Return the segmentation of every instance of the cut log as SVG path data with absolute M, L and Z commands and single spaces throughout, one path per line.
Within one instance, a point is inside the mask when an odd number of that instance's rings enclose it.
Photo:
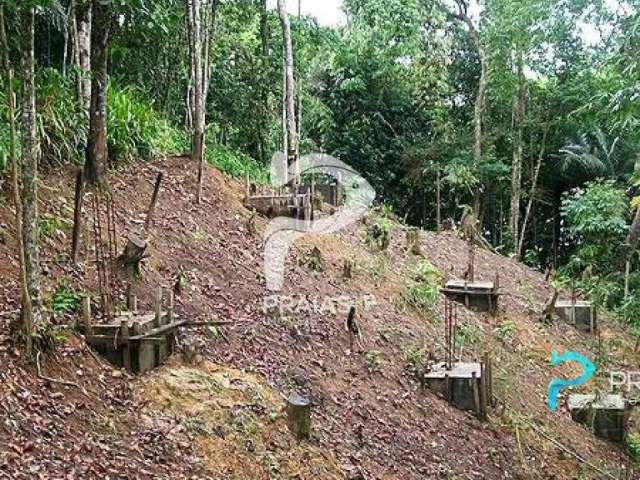
M 133 237 L 135 238 L 129 238 L 123 252 L 118 258 L 118 262 L 123 269 L 127 270 L 128 274 L 136 276 L 140 274 L 140 262 L 148 256 L 146 252 L 148 245 L 146 241 L 142 239 Z
M 311 402 L 296 392 L 293 392 L 287 402 L 288 427 L 298 440 L 306 440 L 310 438 L 311 434 Z

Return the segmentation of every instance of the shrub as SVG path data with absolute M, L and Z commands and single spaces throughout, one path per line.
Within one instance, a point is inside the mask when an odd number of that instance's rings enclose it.
M 147 101 L 136 89 L 129 87 L 120 90 L 115 84 L 110 84 L 108 91 L 108 145 L 110 158 L 113 164 L 123 161 L 129 161 L 141 159 L 147 159 L 162 153 L 173 153 L 185 150 L 187 146 L 185 133 L 175 128 L 155 111 L 151 103 Z
M 410 287 L 404 295 L 404 302 L 417 310 L 431 310 L 437 301 L 442 278 L 440 273 L 430 262 L 423 260 L 416 266 L 411 279 L 417 283 Z
M 640 463 L 640 436 L 639 432 L 634 434 L 629 434 L 626 440 L 627 449 L 630 455 L 636 463 Z
M 263 184 L 267 184 L 269 180 L 269 172 L 255 160 L 247 155 L 234 150 L 226 146 L 211 141 L 207 143 L 206 152 L 206 162 L 214 166 L 224 173 L 237 178 L 245 178 L 247 173 L 252 182 Z
M 72 77 L 64 78 L 56 69 L 45 69 L 36 77 L 37 116 L 37 127 L 41 142 L 42 161 L 44 165 L 54 166 L 69 163 L 82 163 L 84 156 L 83 152 L 88 132 L 88 114 L 76 99 L 74 84 Z
M 375 223 L 368 228 L 367 233 L 367 243 L 369 248 L 382 251 L 386 250 L 390 246 L 391 222 L 385 217 L 383 217 L 378 219 Z

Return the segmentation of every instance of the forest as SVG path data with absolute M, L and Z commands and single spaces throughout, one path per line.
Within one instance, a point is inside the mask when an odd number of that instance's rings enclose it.
M 20 305 L 12 322 L 11 345 L 24 346 L 25 357 L 35 359 L 52 337 L 51 300 L 49 264 L 40 257 L 51 248 L 53 232 L 65 231 L 74 245 L 65 274 L 76 280 L 83 233 L 72 232 L 47 210 L 49 191 L 61 188 L 53 179 L 62 172 L 81 172 L 76 188 L 111 194 L 113 179 L 130 168 L 145 168 L 160 159 L 180 159 L 180 169 L 193 173 L 185 188 L 193 190 L 193 204 L 201 206 L 211 188 L 210 168 L 260 191 L 269 188 L 271 160 L 281 151 L 290 167 L 304 154 L 327 153 L 353 168 L 376 190 L 375 211 L 392 220 L 377 222 L 378 235 L 390 235 L 391 224 L 445 235 L 473 231 L 475 248 L 520 263 L 545 276 L 556 300 L 566 292 L 588 300 L 640 348 L 640 1 L 629 0 L 342 0 L 343 22 L 330 26 L 305 13 L 303 0 L 173 0 L 0 0 L 0 204 L 13 218 L 1 218 L 0 241 L 10 253 L 0 271 L 19 265 L 13 298 Z M 71 311 L 81 312 L 80 297 L 70 293 Z M 109 275 L 100 270 L 99 247 L 95 245 L 97 275 Z M 505 266 L 502 284 L 516 283 Z M 294 173 L 290 183 L 295 190 L 303 180 Z M 76 222 L 84 209 L 76 194 Z M 110 317 L 103 291 L 103 315 Z M 417 308 L 433 303 L 419 297 Z M 418 277 L 424 279 L 434 272 L 422 270 Z

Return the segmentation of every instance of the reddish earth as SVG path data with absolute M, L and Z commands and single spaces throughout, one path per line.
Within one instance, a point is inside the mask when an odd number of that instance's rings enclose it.
M 327 297 L 376 298 L 375 307 L 360 310 L 361 344 L 351 353 L 344 325 L 345 313 L 322 315 L 308 308 L 280 315 L 266 315 L 262 307 L 267 293 L 262 272 L 262 237 L 249 229 L 250 213 L 241 206 L 243 186 L 212 169 L 207 171 L 203 205 L 193 205 L 194 170 L 186 159 L 175 159 L 133 166 L 110 178 L 118 212 L 118 238 L 141 234 L 157 171 L 163 170 L 165 177 L 138 293 L 141 305 L 150 310 L 156 285 L 171 288 L 180 272 L 186 281 L 177 301 L 177 313 L 195 321 L 230 320 L 234 324 L 220 331 L 203 328 L 183 332 L 181 344 L 193 344 L 201 358 L 186 366 L 179 357 L 144 378 L 132 378 L 96 359 L 76 336 L 66 334 L 67 342 L 43 356 L 42 374 L 76 384 L 68 386 L 39 379 L 35 368 L 20 358 L 9 345 L 9 338 L 0 336 L 0 477 L 17 478 L 191 478 L 531 479 L 604 478 L 553 443 L 551 438 L 618 479 L 629 462 L 621 447 L 599 440 L 571 421 L 565 410 L 553 414 L 546 409 L 546 387 L 552 377 L 572 374 L 573 369 L 549 367 L 550 352 L 576 350 L 606 362 L 599 373 L 602 381 L 607 369 L 637 367 L 638 361 L 631 341 L 613 321 L 604 320 L 600 342 L 563 324 L 542 325 L 539 313 L 551 292 L 542 275 L 504 257 L 480 250 L 476 269 L 480 277 L 493 279 L 499 271 L 504 295 L 496 318 L 460 309 L 460 321 L 465 325 L 464 358 L 471 359 L 488 350 L 493 351 L 495 388 L 498 404 L 486 424 L 453 408 L 420 386 L 408 369 L 407 352 L 412 349 L 443 358 L 442 297 L 433 307 L 417 311 L 403 302 L 416 266 L 425 260 L 407 253 L 403 228 L 394 222 L 390 248 L 385 253 L 371 251 L 366 244 L 366 225 L 359 224 L 335 236 L 303 238 L 289 254 L 284 292 L 322 303 Z M 95 289 L 95 273 L 90 248 L 77 269 L 70 266 L 67 258 L 73 189 L 71 170 L 47 176 L 43 181 L 41 209 L 59 224 L 42 248 L 47 298 L 64 282 L 76 290 Z M 0 314 L 4 332 L 17 307 L 16 265 L 10 210 L 1 207 Z M 460 276 L 466 265 L 466 245 L 453 232 L 437 235 L 423 231 L 420 242 L 427 258 L 444 276 Z M 309 394 L 313 401 L 313 438 L 300 446 L 288 434 L 281 409 L 284 398 L 295 388 Z M 322 272 L 312 271 L 307 262 L 312 247 L 320 249 L 326 266 Z M 354 277 L 344 281 L 341 270 L 347 257 L 355 262 Z M 266 219 L 257 219 L 258 233 L 266 227 Z M 71 318 L 55 318 L 57 324 L 70 323 Z M 376 222 L 375 212 L 365 222 Z

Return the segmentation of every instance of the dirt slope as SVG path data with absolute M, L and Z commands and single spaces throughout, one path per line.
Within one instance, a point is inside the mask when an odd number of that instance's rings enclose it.
M 416 311 L 403 301 L 411 283 L 410 276 L 422 259 L 406 252 L 403 228 L 395 224 L 387 252 L 372 252 L 365 243 L 366 225 L 359 224 L 336 236 L 304 238 L 289 255 L 284 294 L 296 295 L 299 307 L 293 313 L 265 314 L 263 308 L 266 291 L 262 271 L 262 236 L 266 221 L 257 219 L 258 234 L 250 233 L 249 214 L 241 205 L 242 187 L 214 170 L 207 170 L 204 205 L 196 207 L 192 200 L 194 169 L 182 158 L 135 166 L 110 179 L 118 208 L 119 237 L 140 234 L 157 170 L 167 173 L 149 242 L 152 247 L 138 294 L 142 305 L 150 309 L 154 288 L 159 284 L 171 289 L 179 272 L 186 278 L 177 300 L 177 312 L 194 320 L 229 319 L 235 324 L 222 330 L 203 329 L 185 332 L 181 342 L 194 345 L 201 355 L 187 366 L 178 357 L 146 378 L 130 378 L 95 360 L 78 340 L 43 358 L 43 373 L 75 383 L 78 387 L 47 383 L 5 347 L 1 347 L 1 386 L 0 473 L 13 478 L 170 478 L 310 478 L 419 479 L 602 478 L 548 441 L 551 437 L 615 476 L 628 461 L 619 447 L 597 440 L 569 419 L 567 412 L 549 413 L 545 405 L 546 386 L 553 377 L 573 370 L 548 367 L 551 350 L 598 353 L 598 341 L 563 324 L 541 325 L 537 316 L 550 292 L 542 276 L 506 258 L 479 251 L 477 270 L 480 276 L 492 279 L 499 271 L 504 294 L 499 315 L 493 317 L 460 310 L 465 327 L 464 356 L 470 358 L 492 349 L 499 406 L 485 425 L 420 388 L 407 367 L 407 352 L 422 350 L 442 359 L 442 299 L 431 309 Z M 63 281 L 78 289 L 83 282 L 95 287 L 91 251 L 84 252 L 85 263 L 73 270 L 66 259 L 72 200 L 72 173 L 67 171 L 45 178 L 41 207 L 57 227 L 45 242 L 46 285 L 50 293 Z M 466 264 L 466 245 L 453 233 L 438 235 L 423 232 L 421 240 L 426 257 L 445 276 L 460 276 Z M 281 401 L 294 387 L 308 392 L 314 403 L 314 435 L 312 441 L 299 447 L 287 432 Z M 17 296 L 10 211 L 0 208 L 0 223 L 5 225 L 1 255 L 0 309 L 5 324 L 11 318 Z M 351 353 L 344 327 L 345 313 L 320 312 L 312 306 L 340 296 L 376 305 L 359 311 L 363 342 Z M 612 324 L 605 323 L 599 350 L 608 368 L 639 365 L 629 340 Z M 325 268 L 316 272 L 308 266 L 309 253 L 314 246 L 322 252 Z M 344 281 L 341 268 L 346 257 L 355 261 L 354 278 Z

